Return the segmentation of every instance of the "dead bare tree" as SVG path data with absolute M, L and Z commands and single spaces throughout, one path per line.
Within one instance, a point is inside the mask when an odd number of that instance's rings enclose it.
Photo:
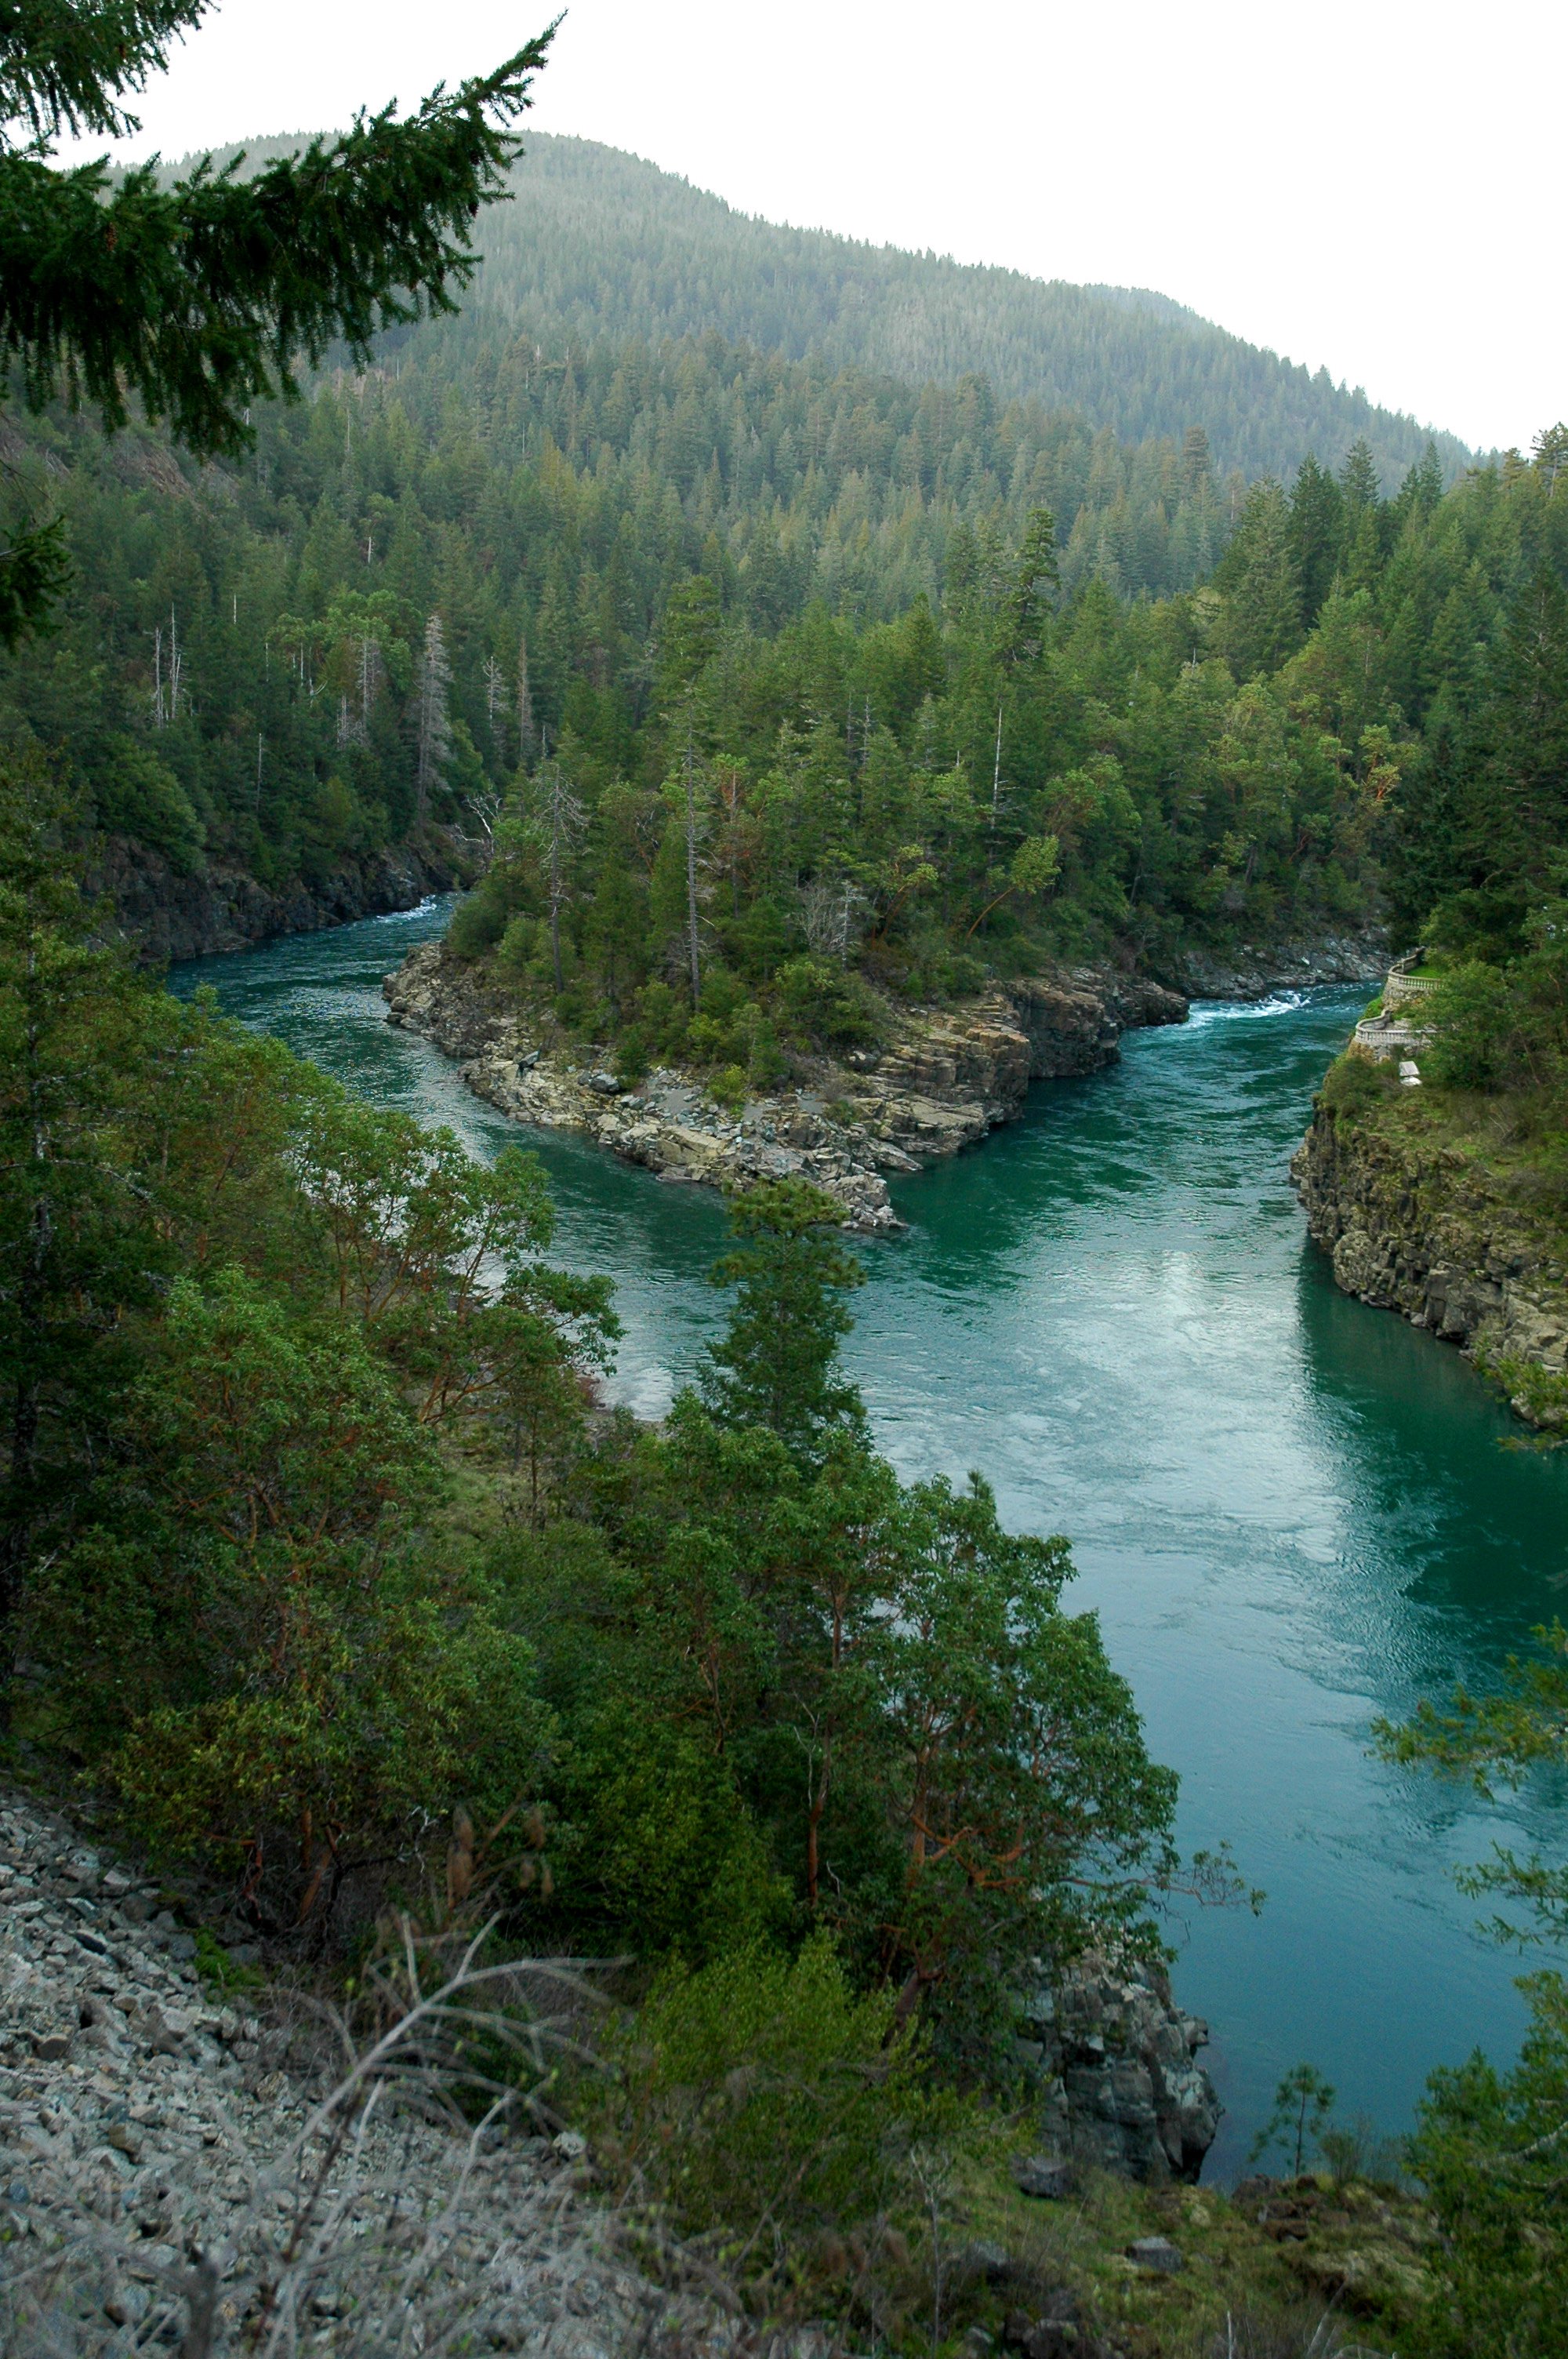
M 442 783 L 443 767 L 452 750 L 449 701 L 451 675 L 439 614 L 432 613 L 427 623 L 420 668 L 417 713 L 416 817 L 421 825 L 427 818 L 430 790 Z
M 546 853 L 550 929 L 555 988 L 558 995 L 565 987 L 560 940 L 560 914 L 570 897 L 569 864 L 587 827 L 587 811 L 568 783 L 558 759 L 546 758 L 541 765 L 535 782 L 535 830 Z
M 510 703 L 503 670 L 493 653 L 487 658 L 482 674 L 485 684 L 487 722 L 492 754 L 498 767 L 503 769 L 506 766 Z

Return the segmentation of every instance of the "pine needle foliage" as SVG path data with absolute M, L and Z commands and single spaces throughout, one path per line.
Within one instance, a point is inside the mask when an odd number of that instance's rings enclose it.
M 135 405 L 200 455 L 238 455 L 252 445 L 252 405 L 297 396 L 295 364 L 318 364 L 335 341 L 363 360 L 377 330 L 449 310 L 474 269 L 470 226 L 481 204 L 502 195 L 534 74 L 545 64 L 553 26 L 488 74 L 433 92 L 406 122 L 393 106 L 358 115 L 348 132 L 242 178 L 243 155 L 216 169 L 208 158 L 167 188 L 153 160 L 115 179 L 102 160 L 60 170 L 48 157 L 61 133 L 122 135 L 137 127 L 121 98 L 167 65 L 171 44 L 203 14 L 201 0 L 125 0 L 89 7 L 37 0 L 0 19 L 0 353 L 7 381 L 34 410 L 62 395 L 71 407 L 89 401 L 111 430 L 124 427 Z M 47 589 L 25 538 L 0 564 L 14 570 L 0 617 L 12 632 L 41 618 Z

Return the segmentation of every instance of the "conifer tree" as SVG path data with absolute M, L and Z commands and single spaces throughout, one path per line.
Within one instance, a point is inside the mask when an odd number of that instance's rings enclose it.
M 1197 499 L 1205 497 L 1212 489 L 1212 460 L 1208 436 L 1201 425 L 1194 424 L 1187 428 L 1183 443 L 1181 466 L 1183 487 L 1188 497 Z
M 710 1349 L 701 1392 L 715 1416 L 729 1425 L 766 1427 L 803 1461 L 816 1462 L 833 1433 L 864 1436 L 865 1414 L 859 1392 L 838 1367 L 838 1344 L 854 1325 L 841 1298 L 864 1282 L 863 1266 L 840 1243 L 843 1210 L 837 1201 L 800 1179 L 791 1178 L 758 1185 L 731 1202 L 730 1225 L 736 1243 L 710 1272 L 714 1284 L 739 1287 L 725 1337 Z
M 561 914 L 569 895 L 569 862 L 581 839 L 588 819 L 582 803 L 570 787 L 558 759 L 552 758 L 542 764 L 537 782 L 538 799 L 536 831 L 544 846 L 546 864 L 546 883 L 554 982 L 557 995 L 565 989 L 560 926 Z
M 431 94 L 406 122 L 390 106 L 243 180 L 239 158 L 219 172 L 208 161 L 168 189 L 150 162 L 114 180 L 102 160 L 61 170 L 47 159 L 62 136 L 124 136 L 140 126 L 123 101 L 167 66 L 172 44 L 204 16 L 208 0 L 17 0 L 0 23 L 0 366 L 33 408 L 58 397 L 95 405 L 110 430 L 126 424 L 133 402 L 197 453 L 237 455 L 252 446 L 251 406 L 270 397 L 298 398 L 295 362 L 316 364 L 336 339 L 362 360 L 378 329 L 456 308 L 452 293 L 472 275 L 471 223 L 481 205 L 501 193 L 533 75 L 545 62 L 553 27 L 490 74 Z M 20 521 L 0 557 L 0 639 L 8 643 L 42 620 L 65 575 L 59 525 L 49 519 Z
M 519 635 L 516 681 L 516 716 L 519 760 L 525 763 L 533 755 L 537 740 L 537 735 L 530 684 L 528 653 L 526 637 Z
M 433 612 L 427 622 L 420 668 L 417 714 L 416 797 L 418 823 L 427 819 L 430 791 L 443 783 L 443 766 L 452 751 L 449 702 L 451 676 L 439 614 Z
M 1032 511 L 1026 523 L 1014 580 L 1006 605 L 1004 654 L 1013 663 L 1029 662 L 1038 657 L 1044 645 L 1044 619 L 1058 582 L 1054 519 L 1050 508 L 1040 506 Z
M 1216 576 L 1216 584 L 1226 592 L 1225 646 L 1233 670 L 1242 681 L 1275 669 L 1299 646 L 1302 637 L 1300 582 L 1291 546 L 1290 510 L 1279 484 L 1267 479 L 1250 494 L 1237 536 Z
M 1291 547 L 1300 582 L 1302 618 L 1308 630 L 1313 626 L 1327 596 L 1338 567 L 1344 527 L 1344 496 L 1333 475 L 1309 452 L 1299 469 L 1291 493 Z

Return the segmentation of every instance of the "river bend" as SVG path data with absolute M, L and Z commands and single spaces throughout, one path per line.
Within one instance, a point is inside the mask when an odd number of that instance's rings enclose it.
M 1228 2110 L 1210 2171 L 1234 2175 L 1281 2071 L 1310 2060 L 1337 2085 L 1342 2109 L 1402 2129 L 1428 2070 L 1481 2045 L 1504 2059 L 1524 2021 L 1511 1960 L 1478 1936 L 1450 1871 L 1499 1840 L 1552 1842 L 1540 1804 L 1494 1809 L 1368 1759 L 1368 1723 L 1458 1680 L 1485 1684 L 1534 1625 L 1562 1612 L 1568 1578 L 1568 1460 L 1504 1450 L 1512 1422 L 1455 1352 L 1335 1291 L 1285 1176 L 1317 1082 L 1365 995 L 1352 989 L 1195 1007 L 1187 1026 L 1127 1036 L 1121 1064 L 1090 1079 L 1037 1085 L 1020 1121 L 963 1157 L 892 1185 L 907 1234 L 870 1246 L 849 1356 L 883 1449 L 905 1475 L 983 1469 L 1014 1525 L 1070 1535 L 1080 1571 L 1075 1600 L 1099 1611 L 1114 1661 L 1133 1683 L 1155 1753 L 1181 1771 L 1183 1838 L 1190 1846 L 1228 1840 L 1248 1879 L 1269 1892 L 1263 1915 L 1201 1910 L 1173 1925 L 1179 1998 L 1215 2026 L 1210 2064 Z M 211 984 L 230 1013 L 273 1032 L 375 1102 L 451 1125 L 482 1156 L 520 1132 L 470 1095 L 430 1044 L 385 1025 L 381 976 L 446 922 L 445 903 L 177 969 L 174 988 Z M 574 1138 L 534 1133 L 560 1208 L 559 1259 L 612 1275 L 625 1327 L 614 1389 L 639 1412 L 662 1410 L 723 1311 L 703 1275 L 720 1241 L 721 1208 L 708 1191 L 665 1185 Z

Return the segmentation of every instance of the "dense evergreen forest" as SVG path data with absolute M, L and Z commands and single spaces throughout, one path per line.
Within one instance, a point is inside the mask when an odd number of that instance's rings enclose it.
M 1310 449 L 1336 468 L 1356 440 L 1365 440 L 1382 475 L 1395 482 L 1423 454 L 1428 430 L 1304 368 L 1278 359 L 1151 290 L 1075 286 L 753 219 L 636 157 L 581 139 L 538 136 L 511 181 L 514 201 L 486 215 L 482 242 L 485 259 L 461 315 L 438 328 L 434 340 L 461 375 L 475 346 L 526 332 L 555 359 L 605 339 L 661 343 L 714 332 L 730 343 L 917 386 L 986 375 L 1000 404 L 1022 399 L 1080 416 L 1125 443 L 1181 440 L 1191 425 L 1203 427 L 1221 473 L 1288 474 Z M 1474 456 L 1454 436 L 1439 434 L 1435 445 L 1449 480 Z M 247 151 L 257 161 L 294 143 L 265 139 Z
M 980 1477 L 905 1484 L 881 1454 L 838 1354 L 861 1271 L 837 1226 L 841 1207 L 797 1180 L 762 1186 L 731 1207 L 730 1320 L 662 1427 L 607 1411 L 594 1388 L 615 1342 L 605 1281 L 549 1260 L 553 1213 L 537 1161 L 514 1148 L 481 1166 L 450 1133 L 378 1112 L 204 1000 L 159 990 L 82 886 L 95 834 L 119 832 L 177 868 L 328 875 L 348 853 L 440 824 L 490 831 L 498 855 L 454 922 L 458 953 L 482 960 L 569 1035 L 613 1041 L 622 1064 L 681 1053 L 723 1088 L 765 1087 L 797 1045 L 853 1045 L 893 995 L 939 997 L 1065 955 L 1274 940 L 1388 908 L 1446 975 L 1434 1097 L 1520 1093 L 1521 1071 L 1562 1136 L 1568 775 L 1568 432 L 1447 481 L 1459 456 L 1143 299 L 1033 288 L 737 223 L 708 199 L 618 164 L 645 193 L 639 250 L 590 300 L 581 274 L 609 211 L 637 220 L 596 150 L 545 147 L 557 229 L 524 209 L 497 241 L 485 299 L 467 322 L 396 334 L 399 237 L 441 298 L 545 45 L 346 151 L 279 174 L 298 250 L 254 236 L 258 199 L 131 184 L 153 275 L 100 335 L 103 217 L 124 199 L 38 152 L 66 123 L 118 128 L 117 94 L 200 12 L 194 0 L 41 12 L 25 53 L 0 44 L 0 111 L 28 136 L 0 157 L 0 236 L 53 239 L 51 204 L 85 223 L 80 278 L 41 326 L 0 277 L 0 315 L 41 414 L 6 417 L 5 457 L 65 522 L 71 571 L 56 629 L 29 636 L 56 584 L 47 522 L 12 571 L 0 675 L 0 1740 L 41 1781 L 80 1780 L 119 1811 L 127 1840 L 191 1860 L 300 1982 L 341 1995 L 380 1940 L 614 1956 L 623 2045 L 548 2097 L 590 2124 L 606 2179 L 769 2326 L 827 2320 L 836 2341 L 910 2354 L 989 2344 L 1018 2287 L 1042 2304 L 1060 2288 L 1044 2267 L 986 2257 L 945 2278 L 945 2240 L 989 2180 L 1011 2182 L 1026 2096 L 1019 1988 L 1102 1943 L 1122 1964 L 1158 1960 L 1161 1908 L 1245 1897 L 1224 1856 L 1183 1859 L 1162 1768 L 1093 1617 L 1071 1610 L 1067 1542 L 1006 1531 Z M 1554 2158 L 1568 2087 L 1568 1999 L 1539 1975 L 1519 2069 L 1435 2077 L 1408 2158 L 1441 2231 L 1368 2332 L 1448 2359 L 1560 2344 L 1568 2252 Z M 1431 1712 L 1381 1740 L 1398 1756 L 1491 1777 L 1563 1759 L 1560 1662 L 1519 1668 L 1499 1703 Z M 91 338 L 111 408 L 124 370 L 202 456 L 183 458 L 153 427 L 105 440 L 49 401 Z M 194 217 L 250 306 L 181 312 L 178 350 L 160 351 L 148 283 L 179 268 Z M 362 376 L 330 376 L 296 407 L 263 407 L 269 369 L 321 356 L 295 301 L 362 347 L 393 331 Z M 1303 2321 L 1271 2242 L 1247 2347 L 1322 2354 L 1327 2312 Z M 1238 2349 L 1233 2277 L 1187 2272 L 1173 2344 Z M 1507 1857 L 1478 1875 L 1562 1934 L 1563 1873 Z M 1109 2349 L 1074 2303 L 1024 2348 Z M 481 2105 L 539 2084 L 484 2046 Z M 1317 2077 L 1282 2085 L 1297 2159 Z M 532 257 L 503 334 L 506 237 Z
M 687 837 L 700 868 L 699 962 L 713 967 L 708 1012 L 746 1004 L 791 962 L 850 963 L 893 990 L 938 995 L 972 984 L 985 967 L 1124 946 L 1169 966 L 1194 940 L 1218 944 L 1368 919 L 1400 799 L 1392 788 L 1485 702 L 1514 603 L 1539 568 L 1563 566 L 1556 442 L 1444 486 L 1432 452 L 1386 498 L 1363 445 L 1335 473 L 1308 458 L 1290 485 L 1216 486 L 1201 434 L 1130 452 L 1024 403 L 1000 409 L 984 380 L 916 393 L 704 339 L 662 351 L 604 344 L 554 364 L 525 344 L 480 347 L 460 379 L 432 344 L 261 415 L 254 461 L 196 470 L 145 431 L 105 443 L 68 417 L 40 420 L 25 455 L 69 516 L 77 568 L 61 629 L 5 661 L 0 706 L 11 744 L 53 749 L 82 791 L 84 818 L 156 846 L 178 867 L 221 856 L 279 882 L 441 821 L 513 832 L 461 940 L 500 950 L 520 983 L 557 996 L 572 1029 L 616 1029 L 651 984 L 662 1038 L 675 976 L 690 971 Z M 1128 598 L 1128 575 L 1174 571 L 1188 587 Z

